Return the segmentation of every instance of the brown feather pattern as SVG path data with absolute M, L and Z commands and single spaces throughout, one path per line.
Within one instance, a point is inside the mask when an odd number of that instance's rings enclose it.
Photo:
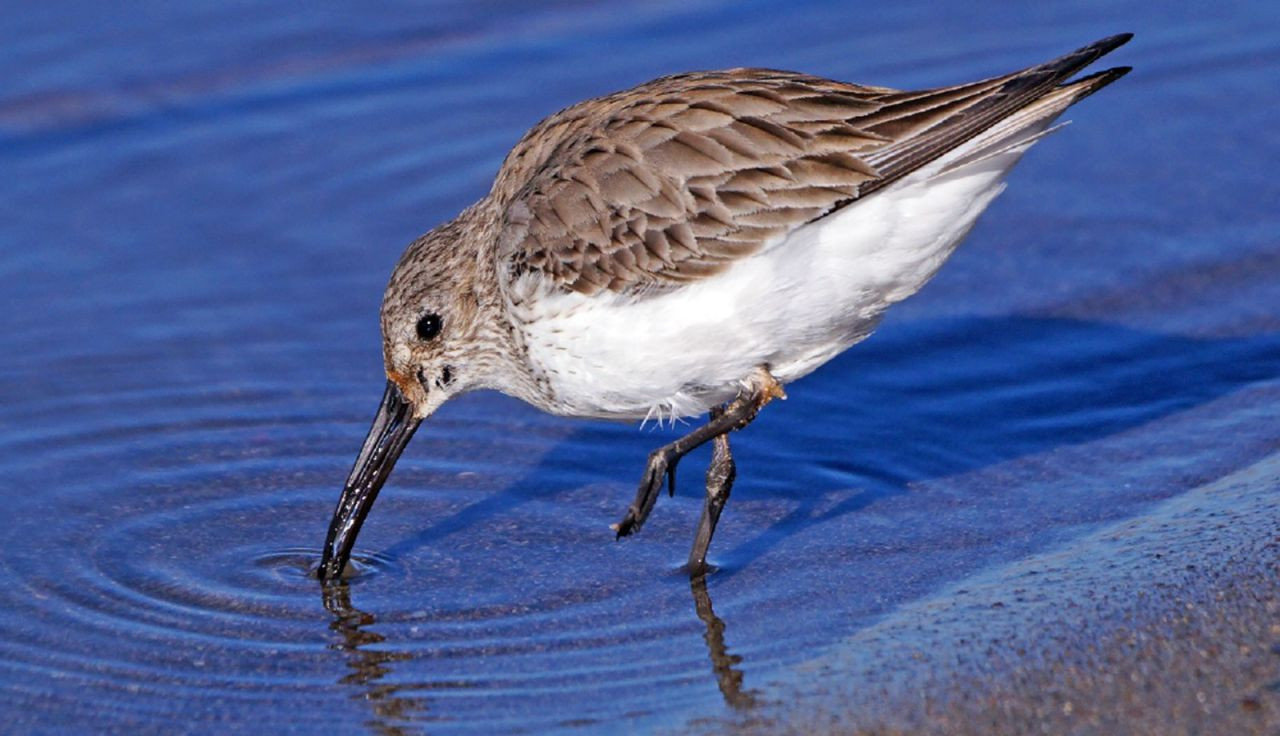
M 578 104 L 549 117 L 529 131 L 508 156 L 494 184 L 491 199 L 506 213 L 499 257 L 509 265 L 511 278 L 533 273 L 545 287 L 594 294 L 605 290 L 643 295 L 714 275 L 736 260 L 758 251 L 764 244 L 904 176 L 1049 93 L 1078 70 L 1128 39 L 1118 35 L 1024 71 L 978 82 L 912 93 L 843 83 L 791 72 L 757 69 L 688 73 L 661 78 L 629 90 Z M 1082 87 L 1081 97 L 1115 78 L 1099 75 L 1099 84 Z

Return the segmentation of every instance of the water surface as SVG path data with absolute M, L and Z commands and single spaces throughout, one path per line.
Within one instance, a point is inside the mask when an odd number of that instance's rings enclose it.
M 1268 3 L 1162 5 L 1079 2 L 1044 8 L 900 5 L 875 11 L 842 3 L 476 3 L 298 10 L 283 3 L 152 4 L 125 12 L 70 2 L 26 6 L 0 32 L 0 295 L 0 489 L 7 525 L 0 565 L 0 711 L 17 732 L 69 729 L 435 733 L 678 728 L 691 719 L 751 711 L 783 693 L 773 683 L 896 612 L 990 570 L 1073 543 L 1256 462 L 1280 447 L 1280 226 L 1275 71 L 1280 60 L 1280 25 Z M 382 390 L 376 306 L 403 244 L 483 194 L 506 149 L 538 118 L 574 101 L 678 70 L 766 65 L 909 89 L 1005 72 L 1126 29 L 1139 35 L 1114 58 L 1138 71 L 1072 111 L 1073 124 L 1032 151 L 964 246 L 927 290 L 892 311 L 876 336 L 796 385 L 735 440 L 740 477 L 711 553 L 718 572 L 693 587 L 680 573 L 700 505 L 701 453 L 683 462 L 679 495 L 661 500 L 641 536 L 615 543 L 609 529 L 631 498 L 647 452 L 679 431 L 551 418 L 501 395 L 477 394 L 450 403 L 417 434 L 359 539 L 357 578 L 325 595 L 310 576 L 331 509 Z

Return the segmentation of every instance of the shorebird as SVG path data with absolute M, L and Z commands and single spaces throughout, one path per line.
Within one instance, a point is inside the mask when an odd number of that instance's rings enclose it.
M 651 453 L 634 500 L 614 528 L 618 539 L 641 530 L 665 484 L 673 494 L 677 462 L 695 447 L 714 441 L 704 504 L 687 565 L 691 575 L 705 571 L 707 550 L 736 475 L 728 434 L 746 426 L 783 388 L 868 336 L 889 306 L 915 293 L 931 278 L 1001 190 L 1005 174 L 1069 106 L 1126 74 L 1124 66 L 1072 79 L 1077 72 L 1131 38 L 1124 34 L 1106 38 L 1049 62 L 983 81 L 913 92 L 839 82 L 792 72 L 749 68 L 676 74 L 566 108 L 534 126 L 507 155 L 488 196 L 410 244 L 393 271 L 380 311 L 387 385 L 381 405 L 340 497 L 325 541 L 319 573 L 324 580 L 341 578 L 357 535 L 392 467 L 421 422 L 450 398 L 475 389 L 495 389 L 555 415 L 633 420 L 710 416 L 707 423 Z

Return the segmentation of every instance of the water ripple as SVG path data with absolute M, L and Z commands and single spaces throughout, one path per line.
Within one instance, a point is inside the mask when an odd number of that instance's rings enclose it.
M 363 424 L 318 412 L 291 416 L 262 403 L 283 393 L 268 387 L 261 391 L 182 394 L 169 388 L 94 395 L 86 422 L 5 437 L 7 456 L 27 459 L 31 476 L 49 475 L 48 492 L 18 499 L 13 535 L 23 543 L 3 558 L 1 581 L 16 605 L 0 629 L 0 651 L 12 676 L 36 683 L 54 673 L 86 693 L 130 693 L 120 706 L 136 720 L 162 717 L 161 701 L 191 697 L 257 701 L 254 688 L 295 693 L 311 702 L 300 723 L 350 716 L 348 695 L 371 707 L 374 718 L 434 721 L 425 700 L 452 699 L 450 719 L 507 726 L 553 718 L 540 699 L 571 697 L 588 682 L 614 693 L 597 708 L 602 719 L 630 698 L 635 713 L 654 709 L 651 685 L 701 682 L 707 654 L 671 643 L 698 635 L 690 602 L 659 573 L 660 594 L 613 565 L 622 548 L 609 542 L 607 522 L 615 510 L 574 468 L 512 488 L 565 429 L 546 419 L 512 418 L 526 430 L 496 454 L 491 439 L 514 426 L 491 413 L 501 400 L 481 399 L 462 422 L 443 421 L 439 437 L 427 431 L 428 462 L 410 457 L 373 518 L 352 561 L 356 572 L 338 589 L 322 590 L 314 576 L 318 544 L 338 483 L 359 439 Z M 632 547 L 633 575 L 642 578 L 671 567 L 658 550 Z M 6 413 L 19 416 L 30 408 L 17 402 Z M 466 457 L 472 471 L 454 472 Z

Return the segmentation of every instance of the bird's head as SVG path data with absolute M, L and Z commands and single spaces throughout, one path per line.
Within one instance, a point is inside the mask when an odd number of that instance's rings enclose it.
M 325 581 L 339 578 L 346 566 L 358 532 L 383 484 L 420 423 L 451 397 L 484 385 L 484 378 L 491 372 L 492 356 L 501 352 L 484 347 L 494 345 L 492 302 L 477 285 L 476 249 L 467 247 L 467 229 L 459 219 L 435 229 L 412 243 L 398 262 L 385 293 L 381 311 L 384 362 L 387 379 L 385 393 L 367 437 L 345 485 L 326 538 L 319 574 Z
M 477 387 L 487 373 L 486 335 L 490 330 L 485 299 L 477 287 L 475 256 L 470 254 L 456 221 L 432 231 L 413 243 L 398 262 L 384 296 L 381 312 L 384 364 L 389 383 L 411 407 L 410 415 L 417 420 L 425 419 L 449 398 Z

